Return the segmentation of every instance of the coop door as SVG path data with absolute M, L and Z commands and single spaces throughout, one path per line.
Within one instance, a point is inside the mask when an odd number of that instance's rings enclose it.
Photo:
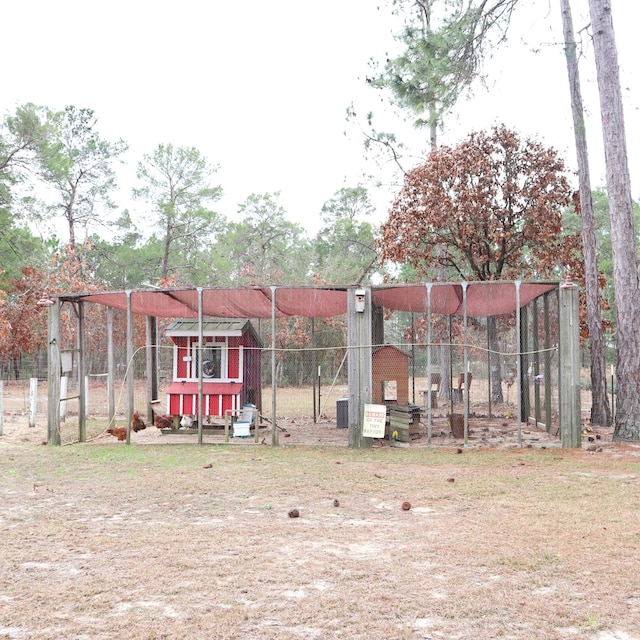
M 388 380 L 382 382 L 382 396 L 383 402 L 393 402 L 397 401 L 397 380 Z

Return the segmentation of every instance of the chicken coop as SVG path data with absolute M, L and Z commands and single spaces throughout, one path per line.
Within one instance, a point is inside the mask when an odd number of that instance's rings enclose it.
M 104 380 L 109 422 L 113 421 L 114 407 L 125 417 L 161 398 L 171 416 L 198 416 L 198 443 L 204 443 L 201 417 L 222 416 L 229 410 L 242 409 L 245 403 L 256 404 L 267 424 L 313 416 L 312 420 L 328 418 L 335 398 L 346 399 L 349 447 L 368 446 L 362 432 L 363 405 L 383 399 L 405 406 L 420 404 L 422 428 L 430 442 L 433 424 L 439 434 L 447 425 L 447 414 L 463 416 L 467 439 L 470 415 L 508 415 L 516 421 L 516 439 L 520 444 L 523 425 L 532 423 L 561 436 L 563 446 L 578 446 L 581 429 L 578 288 L 568 281 L 425 283 L 369 286 L 259 286 L 239 288 L 189 287 L 151 290 L 69 293 L 52 296 L 49 311 L 48 396 L 48 441 L 54 445 L 72 439 L 71 426 L 61 425 L 61 409 L 73 397 L 77 398 L 78 442 L 86 440 L 88 423 L 94 434 L 101 426 L 87 417 L 87 385 L 78 383 L 98 374 Z M 65 391 L 65 353 L 74 352 L 75 391 Z M 97 366 L 92 351 L 103 344 L 106 359 Z M 278 444 L 279 428 L 270 428 L 271 444 Z M 65 316 L 76 330 L 60 328 Z M 271 399 L 264 407 L 263 393 Z M 104 310 L 106 317 L 93 311 Z
M 167 393 L 167 403 L 168 413 L 173 416 L 193 416 L 198 416 L 199 381 L 202 376 L 202 395 L 203 399 L 202 416 L 224 418 L 226 411 L 240 410 L 246 403 L 261 408 L 261 342 L 250 321 L 245 319 L 219 318 L 209 318 L 202 323 L 202 332 L 196 319 L 179 319 L 172 322 L 164 332 L 174 343 L 172 380 Z

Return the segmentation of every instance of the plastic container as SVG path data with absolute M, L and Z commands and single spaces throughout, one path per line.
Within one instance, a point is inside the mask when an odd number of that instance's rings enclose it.
M 242 414 L 240 418 L 240 422 L 247 422 L 251 424 L 255 421 L 256 412 L 255 414 L 256 405 L 248 403 L 243 406 Z
M 233 424 L 233 437 L 246 437 L 250 435 L 250 422 L 238 421 Z

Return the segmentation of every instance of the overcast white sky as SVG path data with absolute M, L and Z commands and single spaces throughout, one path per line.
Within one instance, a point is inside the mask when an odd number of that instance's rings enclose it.
M 383 112 L 380 96 L 365 84 L 369 57 L 381 59 L 392 44 L 390 19 L 380 0 L 325 0 L 316 4 L 297 0 L 222 0 L 169 2 L 140 0 L 93 2 L 82 0 L 23 0 L 4 4 L 2 11 L 4 56 L 0 113 L 14 112 L 16 106 L 28 101 L 58 109 L 68 104 L 95 109 L 100 133 L 107 139 L 123 138 L 131 145 L 121 177 L 120 206 L 133 208 L 126 194 L 135 181 L 136 162 L 162 142 L 198 147 L 212 163 L 220 163 L 219 182 L 226 193 L 218 209 L 232 219 L 239 205 L 249 194 L 281 191 L 281 201 L 291 219 L 303 225 L 311 233 L 317 230 L 319 209 L 340 187 L 355 185 L 364 171 L 375 172 L 376 166 L 364 166 L 361 135 L 345 121 L 346 107 L 353 102 L 359 114 L 373 109 L 381 125 L 409 134 L 417 152 L 424 148 L 424 132 L 411 130 Z M 470 131 L 501 122 L 541 138 L 562 152 L 572 168 L 575 163 L 565 64 L 559 36 L 561 29 L 558 0 L 523 0 L 523 8 L 512 28 L 510 40 L 487 65 L 488 87 L 480 87 L 448 119 L 440 141 L 453 144 Z M 626 105 L 626 121 L 634 197 L 640 188 L 638 77 L 635 73 L 638 2 L 612 0 Z M 586 105 L 591 115 L 588 126 L 594 187 L 604 184 L 600 123 L 590 45 L 581 70 Z M 587 0 L 572 0 L 576 30 L 587 24 Z M 381 222 L 395 190 L 389 186 L 376 194 Z

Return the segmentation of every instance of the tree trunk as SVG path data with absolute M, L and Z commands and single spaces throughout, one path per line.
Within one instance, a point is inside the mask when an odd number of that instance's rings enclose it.
M 450 400 L 452 392 L 451 359 L 449 340 L 440 344 L 440 364 L 441 368 L 440 372 L 441 378 L 440 394 L 439 395 L 441 400 Z M 433 101 L 429 106 L 429 116 L 430 122 L 429 135 L 430 147 L 431 151 L 437 150 L 437 115 L 436 106 Z M 437 282 L 447 282 L 446 271 L 444 265 L 439 261 L 437 272 Z M 438 248 L 438 256 L 440 257 L 446 249 L 441 244 Z
M 603 131 L 607 182 L 610 209 L 617 333 L 617 406 L 614 435 L 614 440 L 640 440 L 640 298 L 634 224 L 623 111 L 616 46 L 611 11 L 611 0 L 589 0 Z
M 450 346 L 451 338 L 440 344 L 441 385 L 439 397 L 443 400 L 450 400 L 452 392 L 451 356 L 451 348 Z M 443 264 L 438 263 L 438 282 L 445 282 L 447 281 L 445 268 Z M 444 250 L 444 246 L 438 245 L 438 255 L 440 256 Z
M 502 388 L 502 378 L 500 357 L 500 349 L 497 325 L 497 320 L 495 316 L 487 316 L 487 327 L 489 351 L 489 361 L 491 380 L 491 401 L 494 403 L 504 403 Z
M 171 247 L 171 241 L 172 237 L 173 227 L 171 219 L 168 219 L 166 225 L 166 234 L 164 242 L 164 248 L 163 255 L 161 272 L 161 276 L 162 280 L 166 280 L 168 276 L 169 268 L 170 251 Z
M 595 228 L 596 224 L 592 201 L 586 133 L 572 18 L 569 0 L 560 0 L 565 46 L 565 51 L 571 99 L 578 169 L 583 251 L 585 267 L 585 289 L 591 360 L 590 364 L 592 404 L 591 409 L 591 424 L 606 426 L 611 425 L 611 413 L 607 391 L 606 368 L 599 291 L 599 285 Z

